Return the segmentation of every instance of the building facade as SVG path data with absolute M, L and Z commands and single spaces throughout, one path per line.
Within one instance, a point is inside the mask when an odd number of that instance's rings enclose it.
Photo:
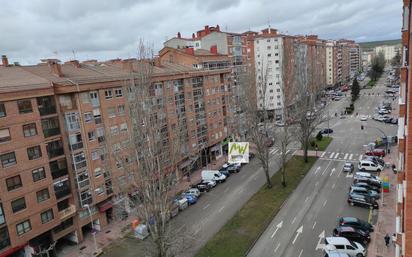
M 123 195 L 128 180 L 133 179 L 127 171 L 137 169 L 136 161 L 129 149 L 131 124 L 128 105 L 134 95 L 130 93 L 130 80 L 136 73 L 135 60 L 114 60 L 102 63 L 91 61 L 84 62 L 72 61 L 62 64 L 55 60 L 45 60 L 41 64 L 30 66 L 9 66 L 5 56 L 0 71 L 1 76 L 0 91 L 0 193 L 0 256 L 21 252 L 29 256 L 49 247 L 55 243 L 63 245 L 66 240 L 78 243 L 88 234 L 101 229 L 118 218 L 116 211 L 123 208 L 125 199 Z M 187 132 L 185 148 L 178 164 L 176 179 L 188 174 L 190 170 L 222 155 L 222 142 L 226 139 L 228 131 L 227 120 L 231 113 L 225 101 L 229 96 L 231 81 L 231 69 L 218 65 L 216 60 L 204 57 L 197 64 L 209 67 L 201 69 L 175 63 L 158 63 L 153 70 L 153 100 L 157 105 L 159 118 L 163 119 L 162 138 L 167 142 L 176 132 L 177 119 L 184 120 L 184 128 L 178 127 Z
M 400 54 L 401 50 L 401 46 L 399 45 L 385 45 L 381 46 L 377 46 L 374 50 L 376 56 L 377 55 L 381 52 L 383 53 L 386 61 L 389 62 L 398 54 Z

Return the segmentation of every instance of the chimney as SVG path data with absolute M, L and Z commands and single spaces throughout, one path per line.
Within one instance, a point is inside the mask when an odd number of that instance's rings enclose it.
M 192 47 L 188 47 L 190 48 L 185 48 L 185 51 L 187 54 L 194 55 L 194 48 Z
M 210 32 L 209 27 L 207 24 L 204 28 L 205 32 L 205 35 L 208 35 Z
M 181 39 L 179 38 L 181 38 L 181 33 L 179 31 L 177 34 L 177 38 Z
M 62 68 L 61 70 L 61 65 L 57 59 L 48 59 L 47 62 L 49 66 L 50 70 L 51 73 L 59 77 L 63 77 Z
M 210 52 L 215 55 L 217 55 L 217 45 L 212 45 L 210 48 Z
M 192 33 L 192 39 L 195 39 L 195 33 Z
M 2 65 L 6 67 L 7 66 L 9 65 L 7 56 L 6 55 L 2 55 Z

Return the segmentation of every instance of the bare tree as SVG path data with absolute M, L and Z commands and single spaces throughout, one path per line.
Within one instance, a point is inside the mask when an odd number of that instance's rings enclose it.
M 183 121 L 185 116 L 175 110 L 168 110 L 166 104 L 168 96 L 173 96 L 175 92 L 173 85 L 169 91 L 161 84 L 153 83 L 154 61 L 152 48 L 148 47 L 140 41 L 137 60 L 129 64 L 132 68 L 129 81 L 125 84 L 128 100 L 128 115 L 131 125 L 129 132 L 129 143 L 120 150 L 112 146 L 111 155 L 118 165 L 122 165 L 128 175 L 126 184 L 117 189 L 126 199 L 125 208 L 130 204 L 136 207 L 132 211 L 146 223 L 151 240 L 147 240 L 148 250 L 152 256 L 161 257 L 172 257 L 182 250 L 185 233 L 180 229 L 174 228 L 172 222 L 168 222 L 173 208 L 174 186 L 176 182 L 176 172 L 178 168 L 178 164 L 185 152 L 183 142 L 187 141 L 187 131 Z M 173 119 L 176 130 L 169 131 L 168 124 Z M 117 139 L 112 137 L 109 141 L 112 145 Z M 123 165 L 132 161 L 133 165 Z M 131 195 L 134 190 L 137 194 Z M 184 85 L 180 85 L 182 90 Z
M 242 102 L 243 109 L 245 112 L 245 125 L 247 129 L 247 133 L 246 137 L 252 144 L 256 151 L 256 157 L 261 163 L 266 180 L 267 187 L 271 189 L 272 185 L 269 173 L 269 146 L 272 144 L 273 140 L 270 136 L 272 132 L 269 125 L 270 120 L 269 117 L 269 112 L 267 108 L 267 67 L 257 67 L 256 76 L 252 69 L 248 68 L 246 72 L 242 77 L 244 80 L 241 84 L 245 93 L 248 97 Z M 256 87 L 254 86 L 256 80 Z

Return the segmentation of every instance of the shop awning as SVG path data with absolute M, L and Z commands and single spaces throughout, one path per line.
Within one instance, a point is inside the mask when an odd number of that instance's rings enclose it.
M 103 213 L 104 212 L 109 209 L 112 208 L 113 205 L 111 201 L 108 201 L 100 205 L 99 206 L 99 212 Z

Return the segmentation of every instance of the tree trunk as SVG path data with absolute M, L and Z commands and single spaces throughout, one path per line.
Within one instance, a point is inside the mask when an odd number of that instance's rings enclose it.
M 285 171 L 286 173 L 285 165 L 285 161 L 282 161 L 282 186 L 285 187 L 286 187 L 286 176 Z
M 264 167 L 265 177 L 266 175 L 267 188 L 272 188 L 272 184 L 270 178 L 269 171 L 269 167 L 268 162 Z
M 306 143 L 304 147 L 304 162 L 307 163 L 308 161 L 308 143 Z

